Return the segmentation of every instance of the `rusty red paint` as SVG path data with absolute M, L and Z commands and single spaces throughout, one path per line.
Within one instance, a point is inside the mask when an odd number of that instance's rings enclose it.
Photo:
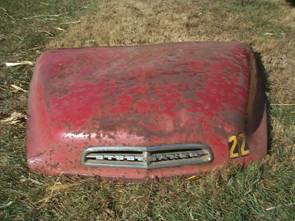
M 257 70 L 253 53 L 247 45 L 238 43 L 189 42 L 185 43 L 163 44 L 133 47 L 109 47 L 74 49 L 60 49 L 47 51 L 41 55 L 37 62 L 31 84 L 29 102 L 29 116 L 27 134 L 27 152 L 28 164 L 31 169 L 50 175 L 61 174 L 98 175 L 108 177 L 123 177 L 139 179 L 147 177 L 167 177 L 177 175 L 189 175 L 211 170 L 231 162 L 245 163 L 262 158 L 266 154 L 267 144 L 266 115 L 260 82 L 261 74 Z M 85 147 L 94 146 L 154 146 L 164 144 L 184 144 L 186 143 L 203 143 L 210 146 L 214 155 L 214 161 L 207 164 L 147 170 L 128 168 L 90 168 L 80 164 L 81 155 Z M 240 132 L 246 133 L 251 154 L 247 156 L 229 160 L 228 137 Z

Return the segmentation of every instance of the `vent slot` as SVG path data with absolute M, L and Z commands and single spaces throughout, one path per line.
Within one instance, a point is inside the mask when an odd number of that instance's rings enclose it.
M 140 168 L 151 169 L 158 168 L 179 166 L 195 164 L 206 163 L 211 162 L 213 158 L 212 153 L 210 149 L 207 145 L 199 144 L 177 144 L 175 145 L 167 145 L 148 147 L 118 147 L 114 146 L 106 147 L 92 147 L 85 149 L 81 160 L 82 164 L 89 166 L 102 167 L 121 167 Z

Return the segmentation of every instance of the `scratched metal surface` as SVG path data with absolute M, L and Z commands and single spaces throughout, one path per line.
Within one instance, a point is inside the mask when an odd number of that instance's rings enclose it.
M 240 163 L 246 163 L 252 160 L 259 159 L 266 153 L 266 119 L 263 99 L 257 95 L 261 90 L 257 84 L 259 76 L 251 49 L 247 45 L 238 43 L 188 42 L 132 47 L 111 47 L 72 49 L 62 49 L 47 51 L 38 59 L 31 84 L 29 102 L 29 115 L 27 137 L 27 155 L 29 167 L 45 174 L 74 174 L 132 178 L 159 177 L 194 174 L 214 169 L 229 162 L 228 137 L 241 132 L 246 133 L 250 152 L 248 156 L 233 160 Z M 213 150 L 214 160 L 210 164 L 165 168 L 150 170 L 127 168 L 90 168 L 81 164 L 80 159 L 84 148 L 91 146 L 153 146 L 167 144 L 185 144 L 188 143 L 200 143 L 208 145 Z M 251 122 L 251 129 L 247 128 L 247 122 Z

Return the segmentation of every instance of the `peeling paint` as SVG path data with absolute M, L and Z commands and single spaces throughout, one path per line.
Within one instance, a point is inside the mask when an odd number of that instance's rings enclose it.
M 123 176 L 131 178 L 139 178 L 159 176 L 188 175 L 210 170 L 229 162 L 228 151 L 228 137 L 240 132 L 247 133 L 251 153 L 260 153 L 256 155 L 249 155 L 242 159 L 235 159 L 236 162 L 244 162 L 261 158 L 265 153 L 267 136 L 266 138 L 264 100 L 257 94 L 263 90 L 258 85 L 260 76 L 256 68 L 253 54 L 248 46 L 238 43 L 189 42 L 183 43 L 163 44 L 133 47 L 108 47 L 73 49 L 61 49 L 45 52 L 37 61 L 30 89 L 27 141 L 28 164 L 36 166 L 43 172 L 49 174 L 57 174 L 61 172 L 68 174 L 99 175 L 112 177 Z M 84 149 L 93 146 L 153 146 L 169 144 L 187 144 L 196 143 L 209 145 L 213 152 L 214 161 L 207 165 L 166 168 L 147 172 L 142 169 L 107 168 L 89 168 L 81 165 L 80 158 Z M 247 122 L 251 122 L 251 130 L 248 130 L 249 126 Z M 41 154 L 39 158 L 34 157 Z

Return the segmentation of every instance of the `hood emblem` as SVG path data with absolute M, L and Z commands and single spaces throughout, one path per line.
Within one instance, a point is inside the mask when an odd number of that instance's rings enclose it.
M 138 168 L 151 169 L 167 167 L 172 167 L 205 163 L 210 163 L 213 159 L 212 151 L 207 145 L 203 144 L 174 144 L 172 145 L 166 145 L 146 147 L 137 147 L 119 146 L 97 147 L 90 147 L 86 148 L 82 154 L 81 162 L 83 165 L 97 167 L 117 167 Z

